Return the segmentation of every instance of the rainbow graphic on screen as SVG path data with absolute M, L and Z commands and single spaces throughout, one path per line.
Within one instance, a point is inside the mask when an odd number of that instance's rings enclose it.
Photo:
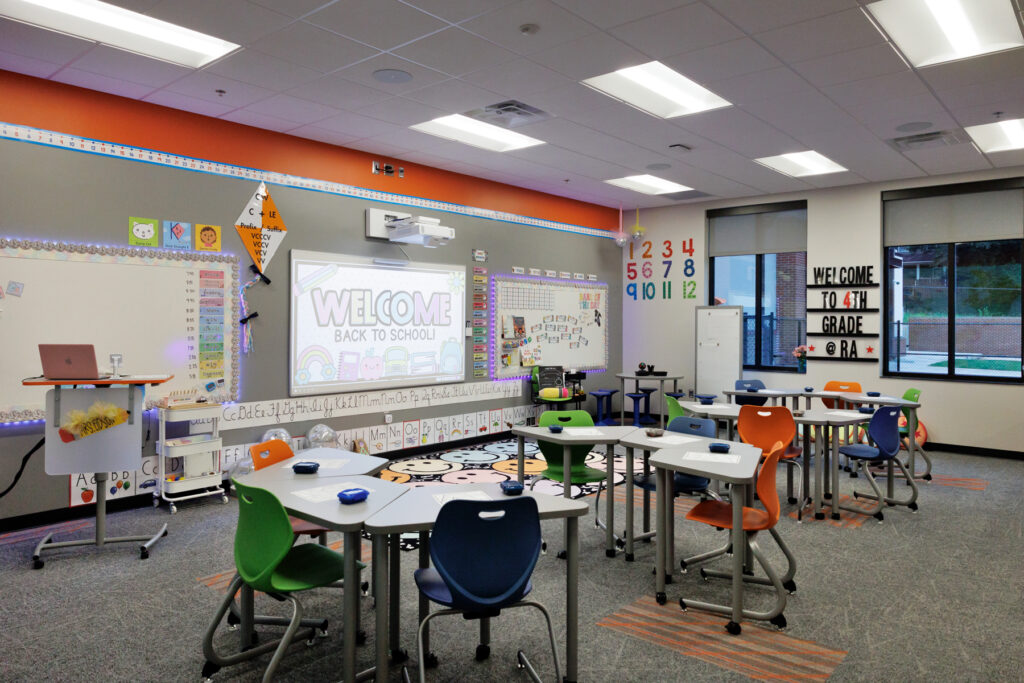
M 311 380 L 312 374 L 311 370 L 316 365 L 320 365 L 320 376 L 324 381 L 336 379 L 336 370 L 331 361 L 331 355 L 327 349 L 319 345 L 305 347 L 297 356 L 297 367 L 295 373 L 295 380 L 297 384 L 308 384 Z

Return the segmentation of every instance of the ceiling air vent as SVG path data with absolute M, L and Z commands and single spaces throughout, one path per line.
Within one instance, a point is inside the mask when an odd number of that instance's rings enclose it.
M 695 190 L 689 190 L 678 192 L 659 195 L 659 197 L 663 197 L 668 198 L 674 201 L 679 201 L 690 200 L 709 197 L 713 196 L 713 195 Z
M 511 129 L 551 118 L 551 115 L 539 109 L 515 100 L 507 100 L 501 102 L 465 112 L 464 115 L 487 123 Z
M 969 142 L 970 138 L 961 128 L 956 130 L 936 131 L 894 138 L 887 141 L 890 146 L 899 151 L 903 152 L 957 145 Z

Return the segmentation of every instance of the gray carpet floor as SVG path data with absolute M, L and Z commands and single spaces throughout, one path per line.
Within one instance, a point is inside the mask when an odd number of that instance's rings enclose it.
M 830 677 L 836 681 L 1021 681 L 1024 656 L 1024 461 L 934 453 L 936 475 L 984 480 L 984 491 L 936 482 L 922 485 L 917 515 L 903 508 L 888 509 L 883 525 L 867 517 L 861 526 L 839 528 L 824 522 L 798 523 L 784 514 L 778 528 L 798 558 L 797 591 L 786 606 L 787 635 L 846 653 Z M 32 571 L 30 559 L 35 540 L 0 541 L 0 681 L 198 681 L 203 662 L 199 641 L 223 594 L 198 579 L 231 570 L 236 505 L 197 501 L 181 504 L 177 515 L 148 508 L 109 515 L 108 534 L 145 533 L 168 521 L 171 533 L 154 548 L 149 560 L 139 561 L 135 544 L 52 552 L 43 570 Z M 597 625 L 603 619 L 653 592 L 654 544 L 639 544 L 634 563 L 604 557 L 604 532 L 594 527 L 592 514 L 581 521 L 580 612 L 580 681 L 746 681 L 748 675 Z M 441 664 L 427 675 L 432 681 L 504 681 L 528 679 L 513 663 L 517 648 L 528 652 L 547 681 L 553 674 L 540 617 L 530 610 L 512 610 L 493 622 L 491 659 L 474 662 L 475 624 L 454 617 L 434 621 L 433 648 Z M 294 645 L 278 672 L 278 681 L 340 680 L 340 633 L 339 629 L 313 647 Z M 558 638 L 564 629 L 564 564 L 551 553 L 542 556 L 534 573 L 534 598 L 550 607 Z M 403 552 L 401 642 L 415 658 L 416 594 L 411 579 L 417 552 Z M 670 607 L 680 596 L 727 602 L 727 582 L 705 582 L 692 570 L 667 587 Z M 676 527 L 677 553 L 689 555 L 719 546 L 724 536 L 712 529 L 680 520 Z M 325 616 L 341 626 L 340 592 L 327 589 L 302 595 L 307 615 Z M 268 657 L 219 672 L 215 681 L 258 681 Z M 358 649 L 359 669 L 373 665 L 373 606 L 369 599 L 362 601 L 362 619 L 370 642 Z M 770 604 L 769 590 L 758 587 L 747 589 L 747 601 L 756 607 Z M 560 545 L 561 525 L 545 522 L 545 534 L 553 546 Z M 258 597 L 258 611 L 283 613 L 281 604 Z M 223 648 L 234 646 L 235 636 L 223 629 L 218 641 Z M 842 476 L 842 493 L 867 483 Z M 766 535 L 763 541 L 778 567 L 782 558 Z M 92 533 L 90 526 L 62 537 Z M 748 623 L 741 638 L 759 627 Z M 786 484 L 780 470 L 780 493 Z

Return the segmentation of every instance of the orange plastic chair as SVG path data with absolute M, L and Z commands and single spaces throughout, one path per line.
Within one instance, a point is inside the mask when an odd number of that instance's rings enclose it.
M 800 460 L 802 456 L 802 447 L 794 445 L 797 429 L 790 409 L 783 406 L 765 406 L 743 405 L 737 421 L 737 430 L 742 441 L 762 449 L 765 453 L 770 452 L 774 443 L 779 442 L 787 444 L 780 458 L 780 462 L 787 464 L 787 496 L 789 504 L 795 504 L 799 501 L 803 501 L 803 485 L 802 466 Z M 793 497 L 793 469 L 801 472 L 797 497 Z M 802 521 L 802 504 L 798 512 L 798 521 Z
M 261 443 L 252 445 L 249 450 L 254 470 L 258 470 L 285 460 L 294 456 L 294 452 L 287 443 L 279 439 L 275 439 Z M 293 517 L 289 516 L 292 526 L 292 530 L 296 537 L 306 535 L 317 539 L 320 545 L 327 546 L 327 533 L 330 529 Z
M 776 472 L 779 459 L 786 448 L 781 440 L 774 443 L 758 474 L 756 492 L 765 509 L 742 506 L 742 523 L 751 553 L 766 573 L 767 578 L 743 574 L 743 582 L 774 586 L 777 599 L 773 608 L 763 613 L 744 609 L 743 616 L 749 619 L 766 620 L 781 629 L 787 625 L 783 613 L 786 603 L 787 593 L 795 593 L 796 585 L 793 579 L 796 569 L 796 560 L 775 529 L 780 516 L 780 507 L 776 486 Z M 707 500 L 698 504 L 686 514 L 686 519 L 706 524 L 718 528 L 732 529 L 732 502 Z M 786 557 L 788 565 L 785 575 L 780 579 L 765 557 L 756 539 L 757 532 L 768 530 Z M 682 561 L 682 567 L 723 555 L 731 550 L 731 544 L 720 549 Z M 700 573 L 702 578 L 715 577 L 732 579 L 732 573 L 701 568 Z M 689 606 L 731 614 L 731 607 L 718 606 L 692 602 Z M 731 633 L 739 634 L 740 625 L 730 622 L 726 629 Z M 685 611 L 688 605 L 680 598 L 680 607 Z
M 849 393 L 862 393 L 863 389 L 859 383 L 854 381 L 827 381 L 823 388 L 824 391 Z M 831 409 L 835 407 L 836 400 L 829 398 L 821 398 L 822 401 L 826 408 Z

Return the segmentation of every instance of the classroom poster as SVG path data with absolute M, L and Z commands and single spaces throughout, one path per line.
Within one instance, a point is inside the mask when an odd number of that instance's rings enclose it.
M 452 441 L 468 438 L 464 430 L 464 421 L 462 413 L 450 416 L 449 421 L 449 440 Z
M 195 248 L 199 251 L 221 252 L 222 247 L 222 229 L 220 225 L 199 224 L 195 224 L 196 241 Z
M 494 409 L 489 411 L 489 433 L 498 433 L 504 430 L 502 423 L 502 409 Z
M 188 250 L 192 250 L 192 225 L 188 223 L 166 220 L 163 223 L 163 247 L 169 249 Z
M 420 421 L 417 420 L 404 421 L 404 448 L 413 448 L 420 445 Z
M 388 451 L 388 425 L 382 424 L 367 428 L 368 435 L 367 442 L 371 456 Z
M 469 438 L 477 435 L 477 415 L 474 411 L 473 413 L 467 413 L 463 415 L 463 428 L 464 438 Z
M 146 246 L 155 247 L 159 246 L 158 220 L 139 217 L 129 217 L 129 245 L 138 246 Z
M 387 451 L 397 451 L 403 449 L 403 435 L 404 431 L 402 422 L 394 422 L 386 426 L 388 427 L 388 436 Z

